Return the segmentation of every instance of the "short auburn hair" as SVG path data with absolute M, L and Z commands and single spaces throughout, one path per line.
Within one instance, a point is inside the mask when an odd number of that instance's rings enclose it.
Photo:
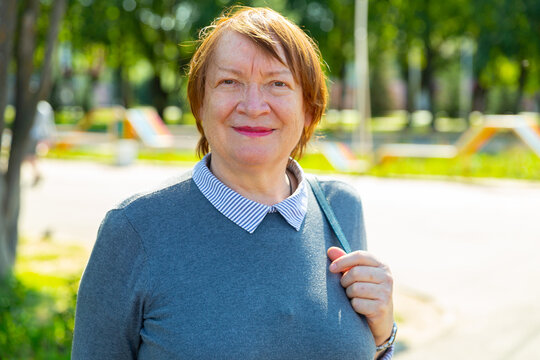
M 283 63 L 276 46 L 281 46 L 284 52 L 287 64 L 295 80 L 302 88 L 305 109 L 310 113 L 312 120 L 308 127 L 304 127 L 300 140 L 291 153 L 291 157 L 296 158 L 301 157 L 323 114 L 327 103 L 327 92 L 326 79 L 322 67 L 322 60 L 318 46 L 303 30 L 280 14 L 270 8 L 255 8 L 240 6 L 235 6 L 228 9 L 209 26 L 201 30 L 199 37 L 199 46 L 192 58 L 189 65 L 188 86 L 187 92 L 191 109 L 196 121 L 197 128 L 201 136 L 197 145 L 197 154 L 200 158 L 205 155 L 211 150 L 204 133 L 200 111 L 205 95 L 205 83 L 208 68 L 219 40 L 226 31 L 234 31 L 247 37 L 268 54 Z

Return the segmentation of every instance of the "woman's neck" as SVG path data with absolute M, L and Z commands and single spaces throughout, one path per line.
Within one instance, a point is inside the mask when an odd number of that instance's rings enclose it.
M 210 171 L 223 183 L 243 196 L 251 200 L 267 205 L 273 205 L 282 201 L 286 198 L 291 195 L 291 188 L 293 192 L 296 187 L 296 181 L 295 177 L 291 172 L 287 177 L 286 170 L 288 159 L 281 164 L 275 166 L 271 166 L 258 167 L 254 166 L 246 167 L 233 166 L 223 161 L 218 157 L 212 154 L 209 166 Z M 292 184 L 288 183 L 292 180 Z

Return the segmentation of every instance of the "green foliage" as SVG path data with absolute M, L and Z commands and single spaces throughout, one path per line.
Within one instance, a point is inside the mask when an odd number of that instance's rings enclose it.
M 470 42 L 474 68 L 472 83 L 483 90 L 475 94 L 475 98 L 497 86 L 511 87 L 511 105 L 503 110 L 516 110 L 523 88 L 530 97 L 540 89 L 540 70 L 537 65 L 540 54 L 540 6 L 537 0 L 457 0 L 442 2 L 415 0 L 383 0 L 369 2 L 368 17 L 368 29 L 372 111 L 377 115 L 404 105 L 396 103 L 387 89 L 395 91 L 395 79 L 399 77 L 412 93 L 418 91 L 410 83 L 411 51 L 418 52 L 418 65 L 422 74 L 421 86 L 425 93 L 431 83 L 435 105 L 434 110 L 442 110 L 453 116 L 457 114 L 460 86 L 460 60 L 462 45 Z M 88 86 L 77 86 L 78 98 L 92 96 L 92 88 L 98 79 L 102 80 L 107 67 L 113 69 L 115 88 L 110 100 L 128 106 L 139 104 L 152 104 L 161 111 L 168 105 L 180 106 L 184 111 L 188 110 L 185 93 L 185 68 L 196 47 L 198 32 L 234 2 L 229 0 L 174 1 L 118 0 L 75 0 L 70 3 L 60 41 L 72 50 L 73 68 L 70 74 L 82 74 L 84 78 L 92 78 Z M 281 12 L 301 26 L 319 45 L 330 78 L 339 83 L 345 79 L 349 85 L 354 78 L 348 69 L 354 60 L 354 28 L 355 0 L 249 0 L 241 3 L 250 6 L 267 6 Z M 414 97 L 409 96 L 410 109 L 414 109 Z M 498 107 L 489 105 L 489 112 L 499 111 Z M 98 26 L 95 21 L 96 14 L 101 14 Z M 84 108 L 89 109 L 90 101 L 85 101 Z M 342 101 L 334 100 L 341 108 Z M 487 110 L 480 106 L 477 110 Z
M 196 123 L 196 122 L 195 118 L 191 112 L 187 112 L 183 114 L 182 119 L 182 124 L 191 125 L 195 125 Z
M 23 240 L 21 243 L 14 274 L 0 282 L 0 353 L 2 359 L 69 359 L 73 334 L 76 297 L 80 274 L 88 256 L 88 251 L 80 246 L 54 243 L 49 241 L 31 242 Z
M 220 13 L 223 5 L 213 1 L 185 1 L 179 2 L 170 0 L 156 1 L 132 0 L 80 0 L 71 2 L 61 39 L 70 43 L 80 60 L 75 64 L 79 66 L 73 69 L 77 73 L 86 73 L 95 80 L 103 74 L 105 65 L 115 70 L 117 77 L 116 82 L 120 83 L 115 100 L 131 107 L 137 103 L 133 98 L 135 89 L 131 88 L 131 83 L 140 83 L 141 79 L 130 76 L 130 70 L 142 62 L 150 65 L 150 77 L 145 85 L 149 87 L 150 98 L 143 99 L 145 104 L 151 103 L 161 111 L 168 103 L 176 104 L 182 98 L 177 95 L 182 86 L 182 73 L 194 50 L 194 44 L 198 31 Z M 86 97 L 92 97 L 91 87 L 86 92 Z M 98 24 L 95 20 L 96 14 L 101 14 Z
M 80 107 L 65 107 L 60 110 L 55 112 L 55 124 L 75 125 L 84 117 L 84 113 Z
M 25 274 L 18 277 L 11 277 L 0 284 L 0 351 L 3 359 L 69 359 L 70 355 L 73 332 L 77 279 L 69 280 L 43 276 L 36 274 Z M 40 286 L 35 284 L 36 280 L 40 280 Z M 26 283 L 35 283 L 30 286 Z

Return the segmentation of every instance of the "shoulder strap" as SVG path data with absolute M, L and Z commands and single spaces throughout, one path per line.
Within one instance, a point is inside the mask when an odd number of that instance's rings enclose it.
M 307 175 L 306 178 L 310 185 L 316 198 L 328 221 L 340 243 L 343 249 L 347 253 L 351 253 L 351 248 L 340 226 L 330 205 L 327 200 L 323 190 L 319 182 L 316 177 L 311 175 Z

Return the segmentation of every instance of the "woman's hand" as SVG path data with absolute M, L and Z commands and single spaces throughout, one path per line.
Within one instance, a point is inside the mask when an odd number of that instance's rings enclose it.
M 347 254 L 342 249 L 335 247 L 330 247 L 327 252 L 328 256 L 332 261 L 330 267 L 330 271 L 334 273 L 342 272 L 341 284 L 346 289 L 346 293 L 350 300 L 352 307 L 356 312 L 365 316 L 377 346 L 383 344 L 391 335 L 394 320 L 393 317 L 393 303 L 392 299 L 393 283 L 393 279 L 389 268 L 369 253 L 364 251 L 357 251 Z

